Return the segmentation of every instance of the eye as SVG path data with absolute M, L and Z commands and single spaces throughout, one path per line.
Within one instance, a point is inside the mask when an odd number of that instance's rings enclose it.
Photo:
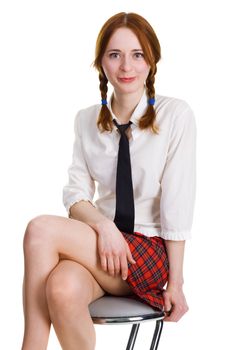
M 115 59 L 115 58 L 119 58 L 120 56 L 121 55 L 117 52 L 113 52 L 109 54 L 109 57 Z
M 134 55 L 135 58 L 137 59 L 144 58 L 144 54 L 141 52 L 136 52 Z

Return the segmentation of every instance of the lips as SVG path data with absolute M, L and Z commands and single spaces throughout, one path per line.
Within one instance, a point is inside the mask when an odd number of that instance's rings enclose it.
M 119 77 L 118 79 L 120 82 L 127 83 L 133 82 L 135 79 L 135 77 Z

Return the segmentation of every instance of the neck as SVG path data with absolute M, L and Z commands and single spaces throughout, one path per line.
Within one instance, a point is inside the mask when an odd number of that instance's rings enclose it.
M 127 94 L 121 94 L 115 91 L 114 91 L 113 95 L 112 106 L 111 105 L 112 109 L 113 112 L 122 124 L 128 123 L 132 114 L 140 100 L 142 96 L 144 90 L 140 90 L 133 93 Z

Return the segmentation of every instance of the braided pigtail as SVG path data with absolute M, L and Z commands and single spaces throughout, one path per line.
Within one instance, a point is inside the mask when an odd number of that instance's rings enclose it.
M 102 105 L 98 118 L 97 122 L 97 126 L 101 132 L 108 131 L 112 131 L 112 121 L 111 114 L 107 106 L 107 94 L 108 88 L 107 83 L 108 85 L 108 80 L 103 72 L 99 73 L 99 82 L 100 80 L 99 88 L 101 93 Z
M 146 91 L 148 99 L 148 107 L 145 114 L 141 117 L 139 123 L 139 127 L 142 129 L 150 128 L 154 133 L 158 134 L 159 132 L 159 128 L 156 123 L 156 115 L 154 106 L 155 100 L 155 90 L 154 86 L 155 80 L 155 76 L 157 69 L 156 65 L 154 69 L 154 71 L 150 70 L 150 72 L 147 78 L 146 83 Z

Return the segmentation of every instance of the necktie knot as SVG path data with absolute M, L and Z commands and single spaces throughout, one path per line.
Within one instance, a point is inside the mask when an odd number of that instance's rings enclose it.
M 121 135 L 124 135 L 125 133 L 125 132 L 132 123 L 130 120 L 127 124 L 118 124 L 116 120 L 114 119 L 113 121 L 116 126 L 118 129 Z

